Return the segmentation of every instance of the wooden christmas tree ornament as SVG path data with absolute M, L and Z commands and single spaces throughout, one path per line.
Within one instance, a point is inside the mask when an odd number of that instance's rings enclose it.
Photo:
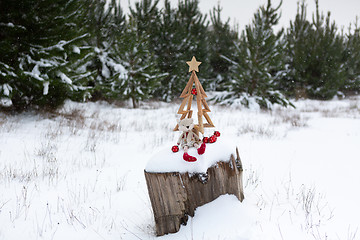
M 195 72 L 199 72 L 198 66 L 202 63 L 201 62 L 197 62 L 195 57 L 193 56 L 192 60 L 186 63 L 189 65 L 189 72 L 191 72 L 190 78 L 187 84 L 179 97 L 184 99 L 181 104 L 177 113 L 182 115 L 179 119 L 191 118 L 193 112 L 191 108 L 194 95 L 192 93 L 194 88 L 196 92 L 196 98 L 198 111 L 197 115 L 198 119 L 198 123 L 195 126 L 195 130 L 204 134 L 204 128 L 215 127 L 212 121 L 207 113 L 211 111 L 205 99 L 207 96 Z M 178 131 L 178 123 L 173 131 Z M 203 121 L 203 116 L 207 122 L 204 125 Z
M 244 198 L 242 177 L 243 169 L 238 150 L 236 147 L 230 146 L 222 141 L 223 135 L 218 142 L 215 138 L 220 137 L 220 132 L 215 131 L 213 136 L 208 138 L 204 138 L 202 146 L 207 142 L 206 151 L 202 152 L 193 148 L 189 149 L 179 149 L 177 145 L 172 148 L 167 148 L 163 151 L 156 154 L 149 160 L 144 172 L 156 225 L 156 233 L 158 236 L 179 231 L 181 225 L 186 225 L 189 216 L 194 216 L 196 208 L 212 201 L 221 195 L 226 194 L 234 194 L 241 202 Z M 187 118 L 192 118 L 193 112 L 191 108 L 192 102 L 195 96 L 197 103 L 197 111 L 198 122 L 193 125 L 196 132 L 204 134 L 204 128 L 215 127 L 209 116 L 210 109 L 205 99 L 207 96 L 195 72 L 199 71 L 198 67 L 201 63 L 193 57 L 191 61 L 187 62 L 191 76 L 180 96 L 183 100 L 177 113 L 181 115 L 180 125 L 182 129 L 181 120 Z M 187 162 L 182 159 L 183 154 L 188 152 L 196 156 L 198 160 L 194 162 Z M 179 131 L 179 125 L 175 125 L 174 131 Z

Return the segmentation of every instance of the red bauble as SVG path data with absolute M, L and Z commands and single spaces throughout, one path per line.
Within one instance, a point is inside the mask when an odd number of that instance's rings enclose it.
M 172 147 L 172 151 L 175 153 L 179 151 L 179 147 L 176 145 L 175 145 Z
M 204 143 L 208 143 L 209 142 L 209 138 L 208 137 L 204 137 L 203 140 Z
M 191 91 L 191 92 L 193 95 L 197 95 L 197 91 L 196 88 L 193 88 Z
M 220 137 L 220 132 L 219 131 L 215 131 L 214 134 L 216 137 Z

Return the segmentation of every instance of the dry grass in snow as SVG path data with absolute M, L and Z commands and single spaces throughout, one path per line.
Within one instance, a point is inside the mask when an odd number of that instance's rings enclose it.
M 38 114 L 28 112 L 17 115 L 0 114 L 0 219 L 0 239 L 124 239 L 155 239 L 152 212 L 143 173 L 147 161 L 155 152 L 164 147 L 170 147 L 176 143 L 178 133 L 171 131 L 176 124 L 178 104 L 149 103 L 138 109 L 122 108 L 104 103 L 79 103 L 67 102 L 64 107 L 55 112 Z M 296 102 L 297 109 L 276 107 L 273 111 L 252 110 L 236 107 L 211 106 L 211 118 L 223 137 L 239 146 L 244 168 L 245 201 L 241 203 L 224 198 L 199 210 L 198 214 L 176 234 L 165 236 L 159 239 L 338 239 L 352 240 L 360 239 L 358 218 L 360 193 L 355 186 L 360 180 L 357 170 L 359 166 L 358 153 L 360 138 L 360 97 L 326 102 L 305 100 Z M 229 222 L 222 221 L 213 226 L 210 221 L 212 209 L 217 209 L 219 204 L 232 206 L 239 215 L 228 212 Z M 235 231 L 225 231 L 225 226 L 231 226 Z M 214 130 L 208 130 L 207 136 Z

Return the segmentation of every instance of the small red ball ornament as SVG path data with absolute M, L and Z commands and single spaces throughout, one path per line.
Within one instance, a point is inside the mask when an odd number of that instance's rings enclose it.
M 216 137 L 220 137 L 220 132 L 219 131 L 215 131 L 214 134 Z
M 197 91 L 196 88 L 193 88 L 191 91 L 191 92 L 193 95 L 197 95 Z
M 175 145 L 172 147 L 172 151 L 175 153 L 179 151 L 179 147 L 176 145 Z
M 204 143 L 208 143 L 209 142 L 209 138 L 208 137 L 204 137 L 203 140 Z

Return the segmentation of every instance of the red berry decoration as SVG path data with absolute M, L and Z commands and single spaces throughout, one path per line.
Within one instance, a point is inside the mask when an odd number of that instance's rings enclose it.
M 191 92 L 193 95 L 197 95 L 197 91 L 196 88 L 193 88 L 191 91 Z
M 194 157 L 185 152 L 183 155 L 183 159 L 188 162 L 193 162 L 197 161 L 196 157 Z
M 204 143 L 208 143 L 209 142 L 209 138 L 208 137 L 204 137 L 203 140 Z
M 217 138 L 215 135 L 212 135 L 209 139 L 209 143 L 213 143 L 216 142 Z
M 214 134 L 216 137 L 220 137 L 220 132 L 219 131 L 215 131 Z
M 172 151 L 175 153 L 179 151 L 179 147 L 176 145 L 175 145 L 172 147 Z

